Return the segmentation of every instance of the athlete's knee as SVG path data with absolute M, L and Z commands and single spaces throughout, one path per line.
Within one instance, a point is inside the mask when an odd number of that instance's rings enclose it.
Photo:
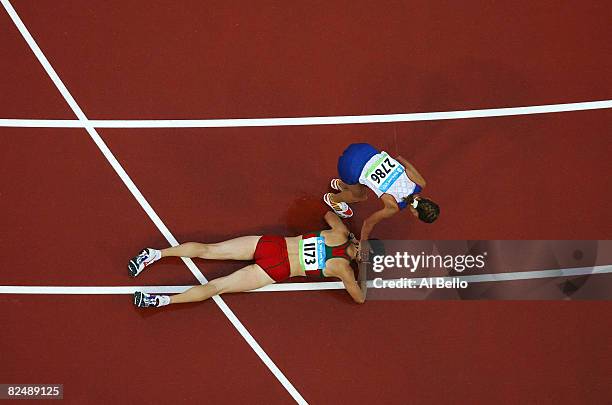
M 190 254 L 188 255 L 191 257 L 197 257 L 204 258 L 209 255 L 210 251 L 210 245 L 208 245 L 196 242 L 187 242 L 183 244 L 185 245 L 184 246 L 189 249 Z
M 210 289 L 212 289 L 212 296 L 216 295 L 220 295 L 226 292 L 227 292 L 227 282 L 224 281 L 225 277 L 221 277 L 221 278 L 214 279 L 208 282 L 206 285 Z
M 186 302 L 199 302 L 204 300 L 210 297 L 210 295 L 208 295 L 209 287 L 206 286 L 208 285 L 200 285 L 202 286 L 197 286 L 188 291 L 189 296 L 189 300 Z

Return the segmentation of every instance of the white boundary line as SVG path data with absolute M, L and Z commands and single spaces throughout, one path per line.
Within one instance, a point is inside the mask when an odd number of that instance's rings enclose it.
M 162 234 L 172 246 L 177 246 L 178 242 L 149 204 L 99 135 L 93 127 L 88 124 L 84 127 L 121 179 Z M 51 79 L 79 120 L 87 122 L 87 118 L 51 65 L 8 0 L 0 0 L 11 18 L 22 35 Z M 231 310 L 220 296 L 213 296 L 214 301 L 237 330 L 297 403 L 302 404 L 308 404 L 305 400 L 265 352 Z M 192 273 L 201 284 L 206 284 L 207 280 L 191 259 L 183 258 L 184 262 Z
M 326 125 L 361 124 L 441 120 L 495 117 L 580 111 L 612 108 L 612 100 L 596 101 L 517 107 L 437 112 L 375 115 L 335 116 L 276 118 L 216 119 L 181 119 L 159 120 L 90 120 L 80 116 L 78 120 L 11 119 L 0 119 L 0 127 L 82 128 L 208 128 L 231 127 L 294 126 Z
M 192 285 L 184 286 L 54 286 L 0 286 L 0 294 L 85 294 L 89 295 L 132 294 L 136 291 L 142 291 L 152 293 L 170 294 L 183 292 L 192 287 Z M 612 264 L 599 266 L 561 269 L 520 272 L 512 272 L 489 274 L 465 275 L 438 277 L 438 276 L 415 278 L 410 278 L 418 283 L 422 280 L 431 278 L 442 279 L 448 282 L 454 278 L 472 283 L 513 281 L 548 278 L 571 277 L 587 275 L 599 275 L 612 273 Z M 340 290 L 345 288 L 341 282 L 314 282 L 310 283 L 287 283 L 275 284 L 248 292 L 310 291 L 333 290 Z M 368 281 L 368 287 L 373 288 L 372 281 Z

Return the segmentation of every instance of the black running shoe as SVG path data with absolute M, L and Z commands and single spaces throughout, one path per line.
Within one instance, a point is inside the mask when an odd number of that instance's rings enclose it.
M 154 259 L 154 253 L 152 249 L 146 248 L 140 252 L 138 256 L 133 257 L 128 264 L 128 272 L 131 277 L 135 277 L 139 275 L 143 271 L 145 267 L 153 263 Z
M 134 293 L 134 305 L 139 308 L 156 307 L 158 303 L 155 295 L 149 294 L 142 292 L 138 291 Z

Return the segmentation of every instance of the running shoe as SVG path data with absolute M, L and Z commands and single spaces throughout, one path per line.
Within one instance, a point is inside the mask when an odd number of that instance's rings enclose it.
M 337 215 L 342 218 L 348 218 L 353 216 L 353 211 L 347 203 L 343 202 L 337 203 L 331 200 L 332 193 L 326 193 L 323 197 L 324 202 L 331 208 L 332 208 Z
M 131 259 L 128 264 L 128 269 L 130 277 L 135 277 L 139 275 L 144 269 L 144 268 L 152 263 L 156 260 L 154 251 L 149 248 L 145 248 L 136 256 Z
M 155 295 L 149 294 L 142 292 L 136 291 L 134 294 L 134 305 L 139 308 L 156 307 L 158 306 L 158 302 Z

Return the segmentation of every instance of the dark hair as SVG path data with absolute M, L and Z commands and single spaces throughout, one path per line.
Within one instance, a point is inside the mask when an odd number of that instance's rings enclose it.
M 438 218 L 440 211 L 439 206 L 434 202 L 428 199 L 424 198 L 419 198 L 418 203 L 416 210 L 418 214 L 418 218 L 422 221 L 426 223 L 432 223 Z M 415 198 L 415 195 L 411 195 L 403 199 L 408 205 L 412 204 Z

